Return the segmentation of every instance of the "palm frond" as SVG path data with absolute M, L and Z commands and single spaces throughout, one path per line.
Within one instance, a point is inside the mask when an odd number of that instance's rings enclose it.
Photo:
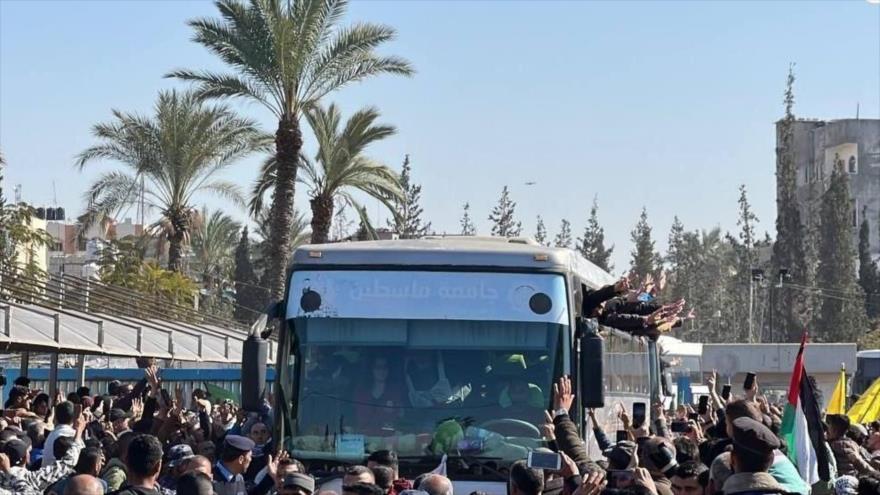
M 192 92 L 163 91 L 158 94 L 152 117 L 114 111 L 112 121 L 95 125 L 92 132 L 99 142 L 78 155 L 77 166 L 81 168 L 87 163 L 99 160 L 116 161 L 128 168 L 131 172 L 115 171 L 101 176 L 88 191 L 86 200 L 90 210 L 109 215 L 115 215 L 121 207 L 132 203 L 143 186 L 143 193 L 151 205 L 162 211 L 168 221 L 196 211 L 191 205 L 195 195 L 201 192 L 214 193 L 239 205 L 245 204 L 238 186 L 228 181 L 217 180 L 217 174 L 236 160 L 254 151 L 267 149 L 270 138 L 258 128 L 253 120 L 240 117 L 223 105 L 206 105 Z
M 210 192 L 218 196 L 231 202 L 239 207 L 245 207 L 245 200 L 238 185 L 228 181 L 216 180 L 208 184 L 201 186 L 200 190 Z
M 348 202 L 356 211 L 360 221 L 360 225 L 365 231 L 368 240 L 378 240 L 379 238 L 377 233 L 370 219 L 365 207 L 354 201 L 353 199 L 349 198 Z
M 341 75 L 351 73 L 351 67 L 366 59 L 377 58 L 373 51 L 382 44 L 393 40 L 396 35 L 395 30 L 388 26 L 366 23 L 359 23 L 337 31 L 332 40 L 326 40 L 320 52 L 316 53 L 306 78 L 307 82 L 303 87 L 301 98 L 304 102 L 316 102 L 328 93 L 352 81 L 344 81 Z M 398 59 L 401 63 L 396 71 L 387 71 L 409 76 L 414 73 L 413 68 L 402 59 Z M 380 70 L 372 73 L 376 75 L 384 72 Z

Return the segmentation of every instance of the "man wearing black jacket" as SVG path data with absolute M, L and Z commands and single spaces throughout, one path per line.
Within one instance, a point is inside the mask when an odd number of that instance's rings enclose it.
M 605 286 L 599 289 L 593 290 L 584 290 L 582 305 L 582 315 L 588 317 L 592 316 L 596 309 L 604 302 L 621 295 L 625 294 L 629 288 L 629 282 L 627 278 L 623 277 L 614 284 Z

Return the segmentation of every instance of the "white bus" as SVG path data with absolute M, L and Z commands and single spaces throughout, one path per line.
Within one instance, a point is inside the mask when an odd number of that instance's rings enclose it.
M 538 427 L 551 404 L 552 384 L 560 375 L 571 375 L 578 391 L 598 369 L 584 369 L 585 356 L 580 356 L 576 328 L 583 292 L 614 282 L 613 277 L 570 250 L 543 247 L 529 240 L 467 237 L 446 237 L 411 240 L 344 243 L 299 247 L 294 254 L 283 308 L 284 330 L 280 333 L 275 406 L 277 436 L 294 457 L 304 462 L 330 486 L 341 465 L 363 463 L 370 452 L 389 448 L 399 454 L 401 475 L 411 478 L 436 468 L 444 454 L 448 459 L 446 469 L 459 494 L 479 490 L 506 494 L 504 469 L 544 444 Z M 659 395 L 653 346 L 624 334 L 606 332 L 604 388 L 606 405 L 646 402 Z M 572 411 L 573 420 L 583 428 L 582 393 L 578 393 L 578 404 Z

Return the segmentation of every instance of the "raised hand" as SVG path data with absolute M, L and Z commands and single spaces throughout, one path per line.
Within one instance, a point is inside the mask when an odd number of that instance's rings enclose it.
M 554 410 L 563 409 L 570 411 L 576 395 L 572 392 L 571 379 L 567 376 L 561 376 L 553 387 L 553 400 Z
M 585 477 L 582 484 L 572 495 L 599 495 L 602 491 L 604 487 L 604 472 L 600 471 L 594 471 Z
M 579 476 L 580 474 L 579 470 L 576 463 L 566 454 L 560 451 L 559 454 L 562 460 L 562 465 L 559 474 L 564 479 L 569 478 L 573 476 Z
M 631 425 L 631 421 L 625 408 L 621 404 L 620 408 L 620 412 L 618 413 L 618 417 L 623 424 L 625 430 L 629 430 Z
M 636 485 L 641 486 L 645 488 L 652 494 L 656 495 L 658 492 L 655 484 L 650 474 L 647 469 L 643 468 L 635 468 L 633 476 L 633 480 Z
M 143 412 L 143 402 L 141 398 L 137 398 L 132 400 L 131 408 L 132 414 L 134 419 L 139 419 Z
M 290 458 L 289 453 L 282 451 L 278 455 L 274 456 L 268 453 L 267 462 L 267 473 L 269 477 L 277 482 L 278 472 L 278 468 L 281 462 L 282 461 Z
M 663 404 L 660 402 L 656 402 L 652 404 L 654 416 L 658 419 L 662 419 L 665 420 L 665 416 Z
M 614 288 L 615 292 L 619 294 L 627 292 L 630 288 L 630 280 L 626 277 L 621 277 L 616 283 L 615 281 Z
M 544 423 L 540 427 L 543 437 L 546 441 L 550 442 L 555 440 L 555 426 L 553 422 L 553 416 L 546 410 L 544 411 L 545 419 Z
M 87 422 L 83 414 L 83 410 L 81 405 L 77 404 L 75 407 L 75 417 L 73 427 L 76 431 L 76 438 L 81 439 L 83 433 L 87 425 Z
M 179 386 L 176 386 L 174 391 L 175 395 L 176 404 L 181 407 L 183 407 L 184 403 L 184 391 L 182 385 L 177 385 Z
M 667 306 L 664 306 L 656 310 L 646 317 L 646 326 L 654 327 L 662 323 L 666 316 L 666 312 Z
M 711 373 L 707 379 L 707 384 L 710 390 L 714 390 L 716 389 L 717 377 L 717 371 L 713 369 Z

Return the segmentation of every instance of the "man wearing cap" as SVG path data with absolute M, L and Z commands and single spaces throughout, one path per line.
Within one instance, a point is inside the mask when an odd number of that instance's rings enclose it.
M 255 445 L 253 441 L 246 437 L 235 435 L 226 435 L 221 449 L 220 460 L 216 463 L 214 471 L 214 490 L 217 495 L 261 495 L 267 493 L 273 485 L 273 479 L 267 475 L 259 484 L 247 490 L 243 475 L 247 470 L 252 458 L 252 451 Z
M 176 490 L 178 480 L 188 469 L 188 463 L 194 456 L 192 448 L 186 444 L 179 444 L 170 448 L 167 454 L 167 465 L 169 469 L 166 475 L 162 476 L 159 480 L 159 485 L 164 488 L 170 490 Z
M 678 466 L 676 459 L 676 451 L 673 443 L 668 439 L 661 437 L 653 436 L 640 443 L 638 450 L 639 465 L 648 470 L 655 484 L 658 495 L 673 495 L 672 486 L 670 478 L 675 473 Z
M 801 477 L 796 467 L 786 455 L 777 449 L 774 453 L 774 460 L 768 472 L 773 476 L 775 480 L 785 488 L 787 492 L 807 495 L 811 493 L 811 488 Z M 750 400 L 736 400 L 728 403 L 725 407 L 725 430 L 728 438 L 733 438 L 733 421 L 741 417 L 747 417 L 756 421 L 763 423 L 763 415 L 755 402 Z M 717 457 L 710 469 L 714 472 L 715 462 L 725 462 L 730 466 L 730 453 L 726 452 Z M 719 490 L 722 485 L 716 485 Z
M 786 490 L 775 479 L 768 471 L 774 460 L 774 451 L 780 447 L 779 439 L 763 423 L 747 417 L 739 417 L 732 422 L 732 440 L 733 448 L 730 458 L 734 474 L 727 479 L 723 486 L 723 494 L 728 495 L 747 493 L 766 493 L 785 494 Z
M 309 475 L 301 473 L 290 473 L 279 479 L 277 490 L 278 495 L 312 495 L 315 489 L 315 480 Z
M 129 421 L 132 416 L 131 413 L 119 408 L 112 408 L 109 413 L 109 419 L 112 425 L 114 434 L 118 436 L 126 432 L 131 431 L 129 425 Z

